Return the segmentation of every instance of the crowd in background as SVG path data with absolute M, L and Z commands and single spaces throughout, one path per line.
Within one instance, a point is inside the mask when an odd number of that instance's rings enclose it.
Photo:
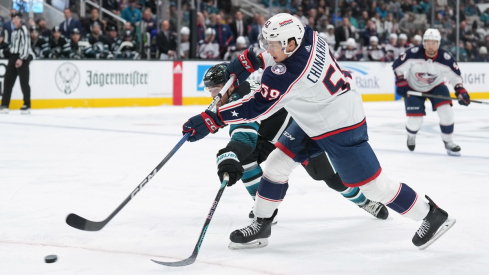
M 337 13 L 334 12 L 335 1 L 315 0 L 259 0 L 266 7 L 272 5 L 271 9 L 274 13 L 283 12 L 292 14 L 314 29 L 327 41 L 333 54 L 340 60 L 384 61 L 388 62 L 392 61 L 408 48 L 421 43 L 424 31 L 430 27 L 439 29 L 441 34 L 440 46 L 455 56 L 458 46 L 460 61 L 489 61 L 487 50 L 489 46 L 489 8 L 481 11 L 476 4 L 483 4 L 486 0 L 460 0 L 460 43 L 456 46 L 456 21 L 455 0 L 435 0 L 435 5 L 431 6 L 431 1 L 403 0 L 339 0 Z M 122 31 L 116 27 L 110 19 L 99 20 L 98 10 L 94 9 L 79 20 L 73 18 L 69 9 L 65 10 L 65 20 L 51 30 L 46 29 L 44 20 L 40 19 L 35 22 L 31 19 L 26 23 L 31 31 L 31 37 L 38 58 L 115 58 L 136 59 L 141 58 L 164 59 L 176 59 L 178 55 L 183 59 L 189 59 L 189 39 L 191 35 L 189 25 L 189 8 L 192 0 L 182 0 L 180 30 L 177 29 L 178 10 L 175 2 L 170 2 L 167 19 L 157 23 L 157 0 L 103 0 L 103 7 L 120 16 L 127 21 Z M 257 13 L 252 16 L 246 16 L 236 7 L 231 7 L 231 1 L 217 0 L 201 0 L 197 15 L 197 43 L 196 56 L 200 59 L 210 59 L 229 60 L 237 56 L 249 46 L 253 46 L 259 51 L 257 38 L 267 18 Z M 0 49 L 8 43 L 8 35 L 11 30 L 10 20 L 3 25 Z M 177 50 L 178 30 L 180 33 L 181 47 Z M 430 16 L 433 8 L 435 12 L 433 23 Z

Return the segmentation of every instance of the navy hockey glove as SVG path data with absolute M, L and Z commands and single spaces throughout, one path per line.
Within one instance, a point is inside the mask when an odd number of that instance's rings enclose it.
M 183 129 L 182 133 L 185 135 L 186 133 L 191 132 L 191 135 L 187 141 L 194 142 L 203 138 L 210 133 L 214 133 L 220 128 L 224 126 L 224 123 L 220 119 L 217 114 L 207 110 L 200 114 L 192 117 L 183 125 Z
M 244 172 L 244 170 L 238 158 L 237 154 L 236 154 L 227 147 L 220 150 L 217 155 L 217 159 L 218 175 L 222 183 L 223 179 L 224 173 L 229 173 L 229 180 L 226 186 L 231 186 L 235 184 L 239 180 L 240 180 Z
M 464 87 L 460 84 L 459 84 L 455 86 L 455 95 L 457 96 L 459 104 L 461 105 L 468 106 L 470 103 L 470 97 L 468 93 Z
M 243 82 L 256 70 L 260 69 L 260 62 L 253 50 L 252 46 L 237 57 L 230 61 L 229 65 L 228 65 L 225 73 L 225 77 L 226 81 L 232 76 L 230 75 L 236 75 L 235 81 L 232 86 L 236 87 L 238 86 Z
M 396 88 L 397 86 L 396 92 L 399 96 L 404 97 L 408 96 L 407 95 L 407 92 L 409 88 L 408 82 L 407 81 L 404 77 L 404 75 L 399 75 L 401 76 L 396 76 Z

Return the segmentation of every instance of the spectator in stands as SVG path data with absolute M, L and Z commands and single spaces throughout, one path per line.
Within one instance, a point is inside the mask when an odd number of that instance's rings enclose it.
M 327 32 L 322 32 L 318 34 L 324 39 L 334 53 L 334 50 L 336 42 L 335 33 L 335 29 L 333 25 L 329 24 L 327 27 Z
M 247 45 L 245 37 L 241 36 L 240 36 L 236 39 L 236 43 L 235 46 L 230 46 L 224 57 L 224 60 L 232 60 L 237 57 L 246 50 Z
M 349 19 L 351 25 L 356 29 L 358 29 L 359 28 L 357 19 L 354 17 L 352 13 L 352 9 L 350 8 L 348 8 L 346 12 L 346 13 L 345 17 Z M 353 2 L 351 3 L 355 3 L 357 2 Z
M 380 18 L 380 14 L 376 12 L 373 18 L 371 18 L 371 19 L 375 26 L 375 28 L 378 34 L 378 38 L 382 39 L 384 35 L 385 32 L 383 23 L 381 19 Z
M 3 32 L 0 32 L 0 58 L 3 59 L 7 59 L 10 57 L 9 44 L 7 44 L 4 40 Z M 1 97 L 1 92 L 0 95 Z
M 120 59 L 128 59 L 132 60 L 140 58 L 139 57 L 138 49 L 137 45 L 136 40 L 135 41 L 132 34 L 130 30 L 126 30 L 124 33 L 123 39 L 119 39 L 116 43 L 114 54 L 115 58 Z
M 216 15 L 215 20 L 215 24 L 214 28 L 216 32 L 215 37 L 215 42 L 219 43 L 221 59 L 224 55 L 227 50 L 228 47 L 232 44 L 234 44 L 234 37 L 232 32 L 229 26 L 225 24 L 222 24 L 222 19 L 221 15 Z
M 392 62 L 398 58 L 399 54 L 399 50 L 397 42 L 398 38 L 397 34 L 393 33 L 392 32 L 389 36 L 389 42 L 385 47 L 386 54 L 385 55 L 385 61 L 388 62 Z
M 249 36 L 249 40 L 251 45 L 254 45 L 258 43 L 258 39 L 257 41 L 258 36 L 261 32 L 261 30 L 263 26 L 265 23 L 265 19 L 263 16 L 259 16 L 257 22 L 251 26 L 251 30 Z
M 200 12 L 198 12 L 197 15 L 197 43 L 200 44 L 201 42 L 204 43 L 205 37 L 205 31 L 204 20 L 205 22 L 204 15 Z
M 358 29 L 363 30 L 367 27 L 367 23 L 369 20 L 369 16 L 368 11 L 364 10 L 362 13 L 361 19 L 360 17 L 357 22 L 358 22 Z
M 91 32 L 86 35 L 88 42 L 92 45 L 97 44 L 95 43 L 101 42 L 104 44 L 108 44 L 104 37 L 102 35 L 101 29 L 101 25 L 97 22 L 95 21 L 91 26 L 90 28 Z
M 379 43 L 378 37 L 374 36 L 371 36 L 369 40 L 370 44 L 366 47 L 365 48 L 364 55 L 366 59 L 366 61 L 378 61 L 383 62 L 385 59 L 385 50 Z
M 43 36 L 47 38 L 49 38 L 51 35 L 51 30 L 46 27 L 46 22 L 44 18 L 39 18 L 36 22 L 37 28 L 38 26 L 39 35 Z
M 170 25 L 169 21 L 165 20 L 166 21 L 163 21 L 161 25 L 161 29 L 156 38 L 156 42 L 158 49 L 160 53 L 160 60 L 164 60 L 173 59 L 175 56 L 176 46 L 176 40 L 175 36 L 170 29 Z
M 417 46 L 421 45 L 422 39 L 423 38 L 419 35 L 415 35 L 413 38 L 413 43 L 412 41 L 413 46 Z
M 475 61 L 478 62 L 489 62 L 488 50 L 487 49 L 485 46 L 481 46 L 483 47 L 480 47 L 478 54 L 475 58 Z
M 414 14 L 411 12 L 409 12 L 407 17 L 405 16 L 399 23 L 399 28 L 402 33 L 406 33 L 409 37 L 410 36 L 414 35 L 415 30 L 415 26 L 414 22 L 415 18 Z
M 338 50 L 335 55 L 338 61 L 356 61 L 360 60 L 362 56 L 358 53 L 356 40 L 352 38 L 349 38 L 346 43 L 345 45 L 341 46 Z
M 64 21 L 59 25 L 61 32 L 62 36 L 69 37 L 71 33 L 74 28 L 78 28 L 83 34 L 83 28 L 79 20 L 72 18 L 72 13 L 70 9 L 66 8 L 64 11 L 65 21 Z
M 385 18 L 383 24 L 383 28 L 385 32 L 385 35 L 390 37 L 389 35 L 392 33 L 396 33 L 398 30 L 399 25 L 398 24 L 395 19 L 393 13 L 389 13 L 387 16 L 387 18 Z
M 87 33 L 91 31 L 91 27 L 96 21 L 101 27 L 103 24 L 101 20 L 99 20 L 99 13 L 98 9 L 94 8 L 92 8 L 92 10 L 90 12 L 90 18 L 85 19 L 84 22 L 83 26 Z
M 105 38 L 107 44 L 109 48 L 109 50 L 113 52 L 115 49 L 116 42 L 119 40 L 118 35 L 117 27 L 113 25 L 110 25 L 108 30 L 108 34 Z
M 201 9 L 202 11 L 206 11 L 208 15 L 213 14 L 217 14 L 219 13 L 219 9 L 217 9 L 214 5 L 214 0 L 209 0 L 205 1 L 202 1 L 201 4 Z
M 377 6 L 375 11 L 378 13 L 379 13 L 379 17 L 382 19 L 386 18 L 388 14 L 388 11 L 386 9 L 386 5 L 382 0 L 379 5 L 380 6 Z
M 145 8 L 143 14 L 142 20 L 146 25 L 146 32 L 152 33 L 153 31 L 157 29 L 157 25 L 156 21 L 152 16 L 151 9 L 149 8 Z
M 402 33 L 399 36 L 398 42 L 399 54 L 403 54 L 409 47 L 407 44 L 408 38 L 406 34 Z
M 378 37 L 378 34 L 374 26 L 374 25 L 373 21 L 369 20 L 367 22 L 367 26 L 364 32 L 363 37 L 364 41 L 364 45 L 369 45 L 370 37 L 374 36 Z
M 489 23 L 489 8 L 487 8 L 482 14 L 480 18 L 480 20 L 484 23 Z
M 473 0 L 470 0 L 468 5 L 464 8 L 464 12 L 466 16 L 470 16 L 479 15 L 479 11 Z
M 230 26 L 234 36 L 236 38 L 241 36 L 246 37 L 248 36 L 248 28 L 246 25 L 245 21 L 243 20 L 243 16 L 242 12 L 238 10 L 238 11 L 235 12 L 235 20 Z
M 219 50 L 219 46 L 220 45 L 213 41 L 215 41 L 215 37 L 216 33 L 214 28 L 208 28 L 205 33 L 206 34 L 206 38 L 203 44 L 200 44 L 198 50 L 198 56 L 202 59 L 218 59 L 220 54 Z
M 60 26 L 54 26 L 52 31 L 52 35 L 49 40 L 49 47 L 50 49 L 49 58 L 54 59 L 61 58 L 64 54 L 64 47 L 67 43 L 67 42 L 64 36 L 62 35 Z
M 31 48 L 33 50 L 36 59 L 48 58 L 49 56 L 50 51 L 49 44 L 49 37 L 45 37 L 39 34 L 39 30 L 37 26 L 36 25 L 32 26 L 31 26 L 30 30 Z
M 152 14 L 156 14 L 157 12 L 157 5 L 155 0 L 144 0 L 144 7 L 150 8 L 150 9 L 152 13 Z
M 423 7 L 421 5 L 420 6 L 416 0 L 413 0 L 412 3 L 412 12 L 416 14 L 422 14 L 424 11 Z
M 121 14 L 120 13 L 120 10 L 119 1 L 117 0 L 104 0 L 102 6 L 106 9 L 117 15 Z
M 128 0 L 128 5 L 121 13 L 121 17 L 125 20 L 129 22 L 136 23 L 140 22 L 142 18 L 141 12 L 136 6 L 136 0 Z
M 463 61 L 464 62 L 468 61 L 468 54 L 466 50 L 465 49 L 464 41 L 460 40 L 459 47 L 459 61 Z M 453 46 L 450 50 L 450 51 L 455 58 L 456 56 L 457 47 L 454 44 Z
M 296 14 L 295 14 L 298 19 L 299 17 L 299 19 L 303 24 L 307 24 L 308 22 L 307 18 L 305 17 L 303 13 L 303 9 L 302 6 L 299 6 L 296 11 Z
M 355 36 L 355 30 L 351 25 L 349 19 L 350 18 L 344 17 L 342 22 L 341 25 L 336 28 L 335 33 L 335 38 L 336 42 L 335 46 L 335 50 L 339 47 L 341 42 L 345 42 L 349 38 L 354 38 Z
M 189 40 L 190 34 L 190 29 L 187 27 L 182 27 L 181 31 L 180 32 L 181 36 L 180 49 L 180 55 L 182 59 L 188 59 L 190 46 Z
M 15 29 L 15 25 L 12 22 L 12 20 L 9 20 L 3 24 L 3 29 L 2 29 L 4 40 L 5 43 L 9 44 L 10 42 L 11 34 L 13 29 Z M 13 18 L 14 14 L 18 13 L 17 12 L 17 10 L 13 9 L 11 9 L 10 14 L 11 19 Z
M 83 43 L 85 44 L 80 43 L 81 39 L 81 35 L 80 31 L 76 28 L 74 29 L 73 29 L 71 34 L 71 38 L 68 45 L 68 50 L 64 52 L 68 58 L 73 59 L 94 58 L 96 57 L 94 52 L 92 48 L 90 47 L 89 46 L 88 42 Z
M 478 53 L 477 51 L 471 42 L 467 42 L 465 46 L 465 47 L 467 54 L 467 61 L 475 61 L 475 57 L 476 57 Z

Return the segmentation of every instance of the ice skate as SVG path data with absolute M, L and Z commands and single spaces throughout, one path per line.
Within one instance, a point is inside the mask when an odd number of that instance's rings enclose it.
M 424 219 L 420 227 L 415 234 L 412 240 L 413 244 L 421 250 L 425 249 L 428 247 L 451 228 L 455 224 L 456 220 L 448 216 L 448 213 L 440 208 L 427 196 L 425 197 L 429 200 L 430 210 L 428 214 Z
M 8 107 L 4 106 L 0 106 L 0 114 L 8 114 L 9 110 Z
M 255 217 L 252 209 L 249 214 L 249 218 L 252 219 L 256 218 Z M 272 222 L 272 226 L 277 224 L 278 219 L 277 218 L 276 216 L 275 216 Z
M 30 114 L 30 107 L 29 107 L 25 105 L 23 105 L 20 110 L 21 112 L 21 114 Z
M 414 151 L 415 147 L 415 142 L 416 136 L 414 135 L 408 135 L 407 142 L 407 146 L 410 151 Z
M 386 206 L 379 202 L 372 201 L 367 199 L 366 203 L 364 205 L 360 206 L 359 207 L 369 213 L 375 217 L 379 219 L 385 220 L 388 218 L 389 214 L 388 210 Z
M 460 153 L 461 149 L 460 146 L 457 145 L 452 142 L 445 142 L 444 140 L 445 147 L 447 151 L 447 154 L 451 156 L 459 156 L 462 154 Z
M 271 234 L 271 224 L 276 215 L 278 211 L 277 208 L 271 218 L 255 218 L 249 226 L 233 231 L 230 236 L 231 243 L 229 244 L 228 248 L 233 250 L 257 248 L 264 247 L 268 245 L 268 238 Z

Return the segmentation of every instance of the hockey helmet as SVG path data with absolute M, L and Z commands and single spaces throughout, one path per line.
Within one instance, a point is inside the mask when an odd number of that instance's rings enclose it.
M 57 32 L 61 32 L 61 30 L 59 26 L 54 26 L 52 30 L 53 33 Z
M 268 41 L 279 41 L 284 53 L 290 55 L 299 49 L 303 39 L 305 31 L 304 26 L 301 21 L 297 18 L 289 14 L 285 13 L 281 13 L 272 17 L 266 21 L 262 29 L 261 34 L 257 37 L 260 43 L 260 47 L 265 50 L 268 50 Z M 287 52 L 286 48 L 290 38 L 294 38 L 296 42 L 297 46 L 293 52 Z
M 203 81 L 206 88 L 212 87 L 221 84 L 226 84 L 225 73 L 228 63 L 221 63 L 213 66 L 206 71 L 204 75 Z
M 190 29 L 187 27 L 182 27 L 180 31 L 180 34 L 183 35 L 190 35 Z
M 240 36 L 236 39 L 236 44 L 239 45 L 237 44 L 244 46 L 242 47 L 246 47 L 247 41 L 246 43 L 246 39 L 242 36 Z
M 441 39 L 441 35 L 438 29 L 435 29 L 431 28 L 426 30 L 423 36 L 423 47 L 425 44 L 426 40 L 434 40 L 438 42 L 438 48 L 440 43 L 439 43 Z
M 212 28 L 207 28 L 205 32 L 205 34 L 207 37 L 211 36 L 215 36 L 216 34 L 215 30 Z

